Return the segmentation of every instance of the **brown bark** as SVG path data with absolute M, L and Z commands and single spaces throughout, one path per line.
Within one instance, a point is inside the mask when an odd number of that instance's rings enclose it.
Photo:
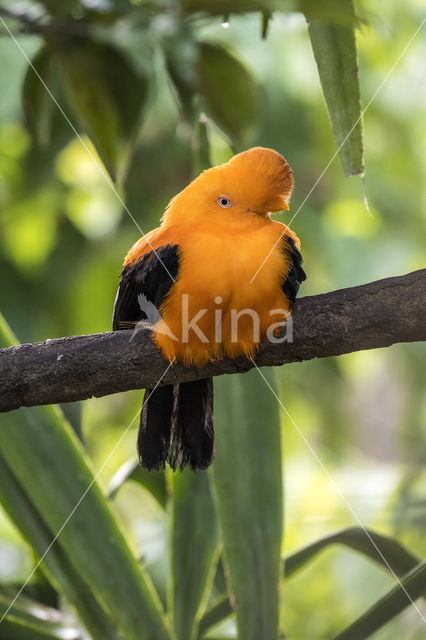
M 81 400 L 94 396 L 98 397 L 132 389 L 153 388 L 168 365 L 151 341 L 149 327 L 136 333 L 130 342 L 132 332 L 122 331 L 49 340 L 42 343 L 25 344 L 0 350 L 0 411 L 8 411 L 19 407 Z M 355 287 L 298 299 L 293 308 L 293 343 L 272 344 L 267 342 L 261 345 L 256 360 L 258 366 L 273 366 L 320 357 L 334 356 L 355 351 L 389 346 L 395 343 L 419 341 L 426 339 L 426 268 L 403 276 L 390 278 Z M 212 363 L 200 369 L 174 364 L 162 379 L 162 384 L 199 379 L 204 377 L 248 371 L 253 365 L 252 361 L 228 359 Z

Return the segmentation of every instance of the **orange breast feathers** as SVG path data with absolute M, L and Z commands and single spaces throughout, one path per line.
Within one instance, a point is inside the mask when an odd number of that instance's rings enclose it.
M 287 209 L 293 185 L 292 171 L 282 156 L 273 150 L 257 147 L 236 155 L 227 163 L 205 171 L 171 201 L 163 217 L 161 226 L 139 240 L 130 250 L 125 260 L 123 273 L 145 263 L 146 277 L 149 281 L 146 263 L 158 279 L 169 279 L 167 291 L 161 299 L 160 314 L 153 328 L 155 342 L 166 358 L 200 366 L 211 360 L 224 357 L 253 356 L 262 340 L 273 339 L 286 320 L 300 282 L 305 276 L 301 267 L 300 244 L 294 233 L 284 225 L 271 219 L 270 212 Z M 174 277 L 170 270 L 170 252 L 174 247 L 177 259 Z M 147 291 L 155 284 L 151 278 Z

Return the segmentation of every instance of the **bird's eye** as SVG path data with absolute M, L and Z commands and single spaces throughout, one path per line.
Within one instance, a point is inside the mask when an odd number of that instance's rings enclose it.
M 218 203 L 221 207 L 226 208 L 230 207 L 231 205 L 231 200 L 228 198 L 224 196 L 220 196 L 217 200 Z

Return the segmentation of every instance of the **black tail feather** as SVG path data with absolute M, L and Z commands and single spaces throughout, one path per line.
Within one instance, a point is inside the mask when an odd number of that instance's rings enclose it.
M 197 381 L 176 384 L 176 415 L 174 435 L 175 446 L 170 447 L 172 456 L 178 453 L 177 464 L 182 468 L 188 464 L 194 470 L 207 468 L 212 462 L 214 455 L 213 402 L 213 382 L 211 377 Z M 174 458 L 168 461 L 173 466 Z
M 137 445 L 138 454 L 142 466 L 148 470 L 163 468 L 168 455 L 172 430 L 172 420 L 174 396 L 172 384 L 150 390 L 146 389 L 140 418 L 140 422 Z
M 138 439 L 138 453 L 142 466 L 148 469 L 164 468 L 166 461 L 174 470 L 178 468 L 182 469 L 188 465 L 194 470 L 207 468 L 212 462 L 214 454 L 213 405 L 213 385 L 211 377 L 201 380 L 160 387 L 151 392 L 147 390 L 142 410 Z

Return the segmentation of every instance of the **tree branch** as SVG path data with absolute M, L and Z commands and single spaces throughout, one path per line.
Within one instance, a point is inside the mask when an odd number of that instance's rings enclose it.
M 81 20 L 53 18 L 39 6 L 32 7 L 30 11 L 26 11 L 19 7 L 17 8 L 2 6 L 0 8 L 0 16 L 16 21 L 20 25 L 19 28 L 14 28 L 14 33 L 25 34 L 38 34 L 42 36 L 48 34 L 58 34 L 66 36 L 85 37 L 90 33 L 90 25 Z M 9 35 L 7 31 L 0 33 L 0 35 Z
M 93 396 L 97 397 L 133 389 L 152 388 L 164 373 L 168 365 L 152 342 L 148 326 L 137 332 L 131 341 L 132 331 L 122 331 L 49 340 L 42 343 L 25 344 L 0 350 L 0 411 L 8 411 L 19 407 L 82 400 Z M 403 276 L 385 279 L 364 285 L 299 299 L 292 308 L 293 343 L 274 344 L 267 342 L 261 345 L 255 361 L 260 366 L 273 366 L 320 357 L 334 356 L 355 351 L 389 346 L 399 342 L 412 342 L 426 339 L 426 268 Z M 199 369 L 176 364 L 170 367 L 162 379 L 161 384 L 199 379 L 204 377 L 248 371 L 253 365 L 252 361 L 227 359 L 209 364 Z

